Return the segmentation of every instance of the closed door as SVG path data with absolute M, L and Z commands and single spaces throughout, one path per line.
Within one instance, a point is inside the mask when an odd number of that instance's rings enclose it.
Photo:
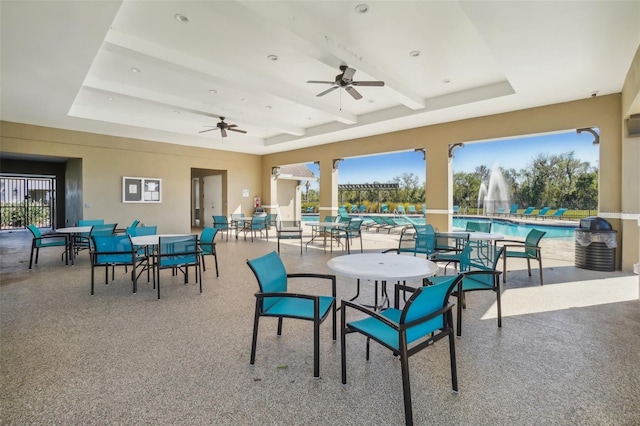
M 222 215 L 222 175 L 212 175 L 210 176 L 205 176 L 203 180 L 203 195 L 204 217 L 202 222 L 202 226 L 212 226 L 213 222 L 212 217 L 214 215 Z

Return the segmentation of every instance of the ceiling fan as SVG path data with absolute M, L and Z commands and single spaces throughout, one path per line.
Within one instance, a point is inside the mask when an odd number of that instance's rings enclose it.
M 220 122 L 215 126 L 203 126 L 206 127 L 213 127 L 209 129 L 198 132 L 201 133 L 208 132 L 213 130 L 220 129 L 222 137 L 227 137 L 227 130 L 242 133 L 248 133 L 244 130 L 238 129 L 236 124 L 229 124 L 224 121 L 226 117 L 220 117 Z
M 339 88 L 343 88 L 356 100 L 362 99 L 362 96 L 353 86 L 384 86 L 384 81 L 353 81 L 352 78 L 356 71 L 356 70 L 345 65 L 341 65 L 340 69 L 343 73 L 336 75 L 334 82 L 326 81 L 306 81 L 309 83 L 330 84 L 334 86 L 318 94 L 317 98 L 331 92 Z

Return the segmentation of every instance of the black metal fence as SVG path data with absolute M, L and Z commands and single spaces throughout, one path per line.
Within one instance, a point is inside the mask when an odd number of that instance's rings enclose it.
M 6 176 L 0 176 L 0 229 L 4 230 L 25 228 L 29 223 L 40 227 L 50 228 L 54 222 L 55 202 L 55 178 L 46 177 Z

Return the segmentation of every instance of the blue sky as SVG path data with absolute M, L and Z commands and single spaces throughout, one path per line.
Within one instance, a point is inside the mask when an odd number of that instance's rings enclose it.
M 455 150 L 453 164 L 454 172 L 473 172 L 477 166 L 484 165 L 491 169 L 496 162 L 504 168 L 513 168 L 517 170 L 527 167 L 539 153 L 554 154 L 561 154 L 573 151 L 576 158 L 590 162 L 592 166 L 598 166 L 599 147 L 592 144 L 594 136 L 585 132 L 579 134 L 572 132 L 541 135 L 489 142 L 467 143 L 464 147 L 460 147 Z M 418 176 L 422 182 L 425 178 L 425 165 L 422 153 L 411 151 L 383 155 L 354 158 L 347 158 L 339 164 L 339 183 L 344 184 L 348 183 L 355 184 L 379 182 L 390 182 L 396 176 L 400 176 L 404 173 L 412 173 Z M 318 167 L 314 164 L 308 164 L 309 169 L 319 176 Z

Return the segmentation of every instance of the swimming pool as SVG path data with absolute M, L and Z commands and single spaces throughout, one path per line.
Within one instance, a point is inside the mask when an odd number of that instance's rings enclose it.
M 530 223 L 518 222 L 501 219 L 471 218 L 462 218 L 458 217 L 453 219 L 453 227 L 464 229 L 468 220 L 480 222 L 493 222 L 492 228 L 492 232 L 502 234 L 508 237 L 526 237 L 531 229 L 536 229 L 547 232 L 543 238 L 552 238 L 561 241 L 574 241 L 574 232 L 575 226 L 559 226 L 540 223 Z M 319 221 L 319 215 L 303 215 L 302 221 Z M 424 218 L 418 218 L 412 217 L 410 220 L 418 224 L 424 224 Z M 365 215 L 350 215 L 356 217 L 361 217 L 367 220 L 371 219 Z

